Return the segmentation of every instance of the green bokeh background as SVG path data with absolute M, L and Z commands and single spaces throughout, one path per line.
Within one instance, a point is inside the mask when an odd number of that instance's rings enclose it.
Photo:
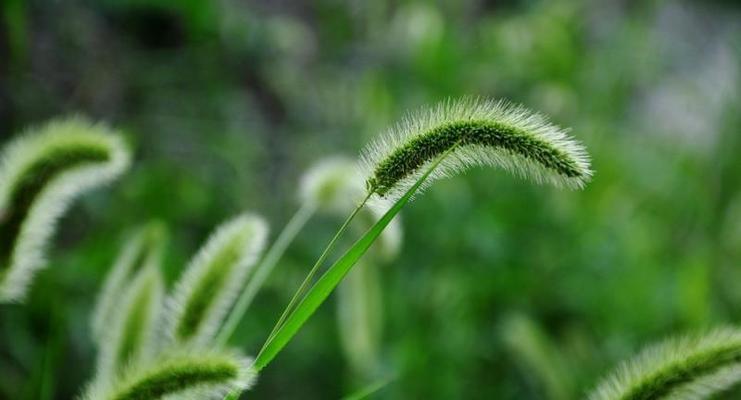
M 579 399 L 612 367 L 649 343 L 674 334 L 740 323 L 741 311 L 741 7 L 735 1 L 415 1 L 361 0 L 266 1 L 94 0 L 48 1 L 0 0 L 0 135 L 4 140 L 58 115 L 83 114 L 121 128 L 137 152 L 133 169 L 112 187 L 84 197 L 61 221 L 47 269 L 39 274 L 26 305 L 0 305 L 0 399 L 73 399 L 93 372 L 94 351 L 88 329 L 89 314 L 102 279 L 127 232 L 154 217 L 165 221 L 172 231 L 165 272 L 171 283 L 214 226 L 245 209 L 267 216 L 276 234 L 299 206 L 295 187 L 302 172 L 314 162 L 333 154 L 356 155 L 363 145 L 409 110 L 461 95 L 507 98 L 548 114 L 587 145 L 597 174 L 584 191 L 572 192 L 534 186 L 496 170 L 476 170 L 438 184 L 403 211 L 404 244 L 400 257 L 381 271 L 384 299 L 383 365 L 398 378 L 374 397 L 380 399 Z M 333 399 L 357 389 L 339 346 L 334 306 L 326 303 L 260 378 L 259 384 L 244 399 Z M 341 221 L 318 216 L 305 228 L 256 300 L 232 342 L 253 355 L 306 272 Z M 740 390 L 720 397 L 738 398 Z

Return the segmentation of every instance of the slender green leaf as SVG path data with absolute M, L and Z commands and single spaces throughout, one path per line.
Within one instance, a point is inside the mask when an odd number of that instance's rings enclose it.
M 283 348 L 292 338 L 330 294 L 355 264 L 362 257 L 391 221 L 409 201 L 431 173 L 449 152 L 442 155 L 436 161 L 399 200 L 395 202 L 391 208 L 338 260 L 334 263 L 309 291 L 300 303 L 275 333 L 267 341 L 260 352 L 255 362 L 255 367 L 258 371 L 265 367 Z
M 315 205 L 305 205 L 299 209 L 289 222 L 265 255 L 264 259 L 257 267 L 253 275 L 248 281 L 245 288 L 242 291 L 225 321 L 216 339 L 219 344 L 225 345 L 236 329 L 250 305 L 252 301 L 267 279 L 290 244 L 299 232 L 314 213 L 315 209 Z

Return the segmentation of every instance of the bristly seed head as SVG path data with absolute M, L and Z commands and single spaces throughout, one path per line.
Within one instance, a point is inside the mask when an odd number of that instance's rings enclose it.
M 429 110 L 411 114 L 387 133 L 367 146 L 360 156 L 367 177 L 366 185 L 369 192 L 383 198 L 398 199 L 425 171 L 436 158 L 450 152 L 426 182 L 425 186 L 437 179 L 453 175 L 472 166 L 498 166 L 517 174 L 534 180 L 572 188 L 581 188 L 591 177 L 589 158 L 583 146 L 567 135 L 566 131 L 550 123 L 544 116 L 531 112 L 523 107 L 503 101 L 491 101 L 466 98 L 461 100 L 444 102 Z
M 168 321 L 167 334 L 170 339 L 180 344 L 207 345 L 215 334 L 226 314 L 233 304 L 264 248 L 268 230 L 267 223 L 259 216 L 248 214 L 243 214 L 221 225 L 212 235 L 191 262 L 176 285 L 174 293 L 168 304 L 167 317 Z
M 150 264 L 135 275 L 117 298 L 117 302 L 109 311 L 110 317 L 106 322 L 100 344 L 96 379 L 109 379 L 128 365 L 151 357 L 156 346 L 155 340 L 156 328 L 161 312 L 164 293 L 164 286 L 162 276 L 157 264 Z
M 79 117 L 55 120 L 37 129 L 33 129 L 6 146 L 0 159 L 0 302 L 22 300 L 35 272 L 44 265 L 45 248 L 55 229 L 56 221 L 65 211 L 75 197 L 91 189 L 112 181 L 128 167 L 130 155 L 121 138 L 104 125 L 92 123 Z
M 646 350 L 634 359 L 620 366 L 613 375 L 604 380 L 589 397 L 590 400 L 642 400 L 665 399 L 697 400 L 709 398 L 741 381 L 741 332 L 735 329 L 727 328 L 713 331 L 709 334 L 670 340 Z
M 159 269 L 161 264 L 168 237 L 166 226 L 161 221 L 153 221 L 135 230 L 126 241 L 106 277 L 92 313 L 91 323 L 92 337 L 99 345 L 104 331 L 110 328 L 110 321 L 118 314 L 113 311 L 120 301 L 126 287 L 138 272 L 147 268 Z
M 172 349 L 149 362 L 132 364 L 112 381 L 99 381 L 88 387 L 82 400 L 148 400 L 177 398 L 182 399 L 222 399 L 233 390 L 247 390 L 256 381 L 256 372 L 251 368 L 252 360 L 231 352 L 199 351 L 179 351 Z

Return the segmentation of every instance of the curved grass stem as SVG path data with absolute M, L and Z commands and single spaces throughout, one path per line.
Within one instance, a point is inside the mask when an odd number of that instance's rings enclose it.
M 216 340 L 217 344 L 223 346 L 227 344 L 254 298 L 288 247 L 315 212 L 316 208 L 314 204 L 306 203 L 296 211 L 268 251 L 252 277 L 244 288 L 221 329 Z

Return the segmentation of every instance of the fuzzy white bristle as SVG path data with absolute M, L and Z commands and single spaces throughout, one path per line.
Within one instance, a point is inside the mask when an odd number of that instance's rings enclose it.
M 97 361 L 96 379 L 109 379 L 129 363 L 136 363 L 145 360 L 155 354 L 157 328 L 156 327 L 161 315 L 164 295 L 164 285 L 160 270 L 154 265 L 149 265 L 137 273 L 129 286 L 123 291 L 115 309 L 110 310 L 112 316 L 104 328 Z M 139 335 L 139 341 L 135 343 L 126 343 L 131 328 L 138 329 L 134 334 Z M 122 354 L 123 347 L 132 344 L 136 347 L 129 349 L 130 354 Z M 138 321 L 130 321 L 131 317 L 141 319 Z M 127 326 L 131 322 L 135 326 Z
M 56 230 L 56 223 L 78 195 L 97 187 L 109 183 L 125 171 L 130 163 L 130 153 L 120 137 L 111 133 L 110 129 L 101 124 L 93 124 L 79 117 L 51 122 L 37 130 L 32 130 L 18 138 L 6 147 L 0 160 L 0 214 L 9 207 L 13 190 L 29 167 L 51 149 L 78 144 L 98 146 L 107 150 L 108 156 L 107 161 L 86 163 L 62 171 L 47 184 L 37 196 L 22 224 L 0 282 L 0 301 L 17 302 L 23 300 L 28 287 L 36 272 L 45 265 L 44 255 L 49 241 Z
M 156 376 L 166 376 L 167 372 L 188 365 L 196 366 L 201 365 L 217 364 L 233 366 L 236 372 L 236 377 L 216 382 L 202 383 L 183 381 L 179 380 L 171 385 L 156 399 L 183 400 L 221 400 L 234 391 L 246 391 L 254 385 L 257 379 L 257 373 L 253 367 L 253 360 L 233 351 L 185 348 L 170 348 L 153 359 L 128 365 L 125 369 L 112 379 L 95 381 L 88 386 L 80 400 L 127 400 L 126 393 L 138 384 Z
M 741 363 L 738 359 L 741 354 L 741 333 L 738 329 L 726 328 L 715 330 L 705 335 L 689 336 L 668 340 L 645 350 L 633 359 L 620 365 L 613 374 L 604 380 L 589 396 L 589 400 L 624 400 L 631 399 L 630 394 L 643 387 L 656 386 L 655 378 L 668 371 L 680 371 L 684 375 L 681 383 L 663 389 L 663 398 L 681 400 L 696 400 L 708 398 L 714 394 L 722 391 L 741 381 Z M 729 359 L 721 362 L 712 355 L 721 352 Z M 692 370 L 687 363 L 695 363 L 697 376 L 692 376 Z M 715 368 L 703 369 L 701 363 L 711 363 Z M 728 352 L 735 356 L 728 358 Z
M 582 188 L 592 175 L 589 157 L 584 147 L 568 135 L 567 131 L 549 122 L 545 116 L 530 111 L 522 106 L 503 101 L 482 100 L 475 98 L 466 98 L 458 100 L 449 100 L 441 103 L 434 107 L 409 114 L 387 132 L 370 143 L 361 153 L 361 168 L 366 181 L 372 178 L 377 167 L 398 149 L 403 147 L 415 139 L 442 125 L 453 122 L 478 121 L 493 121 L 516 128 L 560 151 L 571 159 L 581 174 L 576 177 L 568 177 L 560 174 L 520 155 L 500 148 L 478 145 L 464 145 L 453 150 L 437 167 L 419 189 L 420 193 L 437 180 L 455 175 L 471 167 L 478 166 L 493 166 L 502 168 L 520 177 L 530 179 L 538 183 L 548 183 L 559 187 Z M 374 204 L 392 203 L 400 198 L 421 177 L 435 160 L 429 160 L 413 172 L 408 174 L 399 181 L 382 197 L 374 195 Z
M 102 338 L 102 334 L 109 322 L 116 314 L 113 310 L 123 293 L 124 288 L 138 271 L 147 268 L 160 268 L 166 240 L 166 230 L 160 222 L 153 222 L 136 230 L 125 242 L 121 250 L 106 276 L 94 308 L 91 319 L 91 328 L 93 339 L 99 344 Z
M 199 346 L 207 345 L 220 327 L 223 319 L 233 304 L 264 248 L 268 232 L 267 223 L 260 217 L 250 214 L 243 214 L 221 225 L 209 238 L 190 263 L 176 285 L 172 296 L 167 302 L 167 325 L 166 336 L 172 341 L 178 341 L 176 330 L 186 316 L 188 302 L 201 294 L 197 292 L 200 283 L 212 269 L 222 267 L 217 262 L 221 253 L 232 246 L 238 246 L 239 256 L 229 268 L 228 276 L 222 282 L 223 286 L 216 291 L 214 297 L 209 299 L 209 304 L 198 322 L 198 326 L 192 337 L 185 340 L 189 344 Z

